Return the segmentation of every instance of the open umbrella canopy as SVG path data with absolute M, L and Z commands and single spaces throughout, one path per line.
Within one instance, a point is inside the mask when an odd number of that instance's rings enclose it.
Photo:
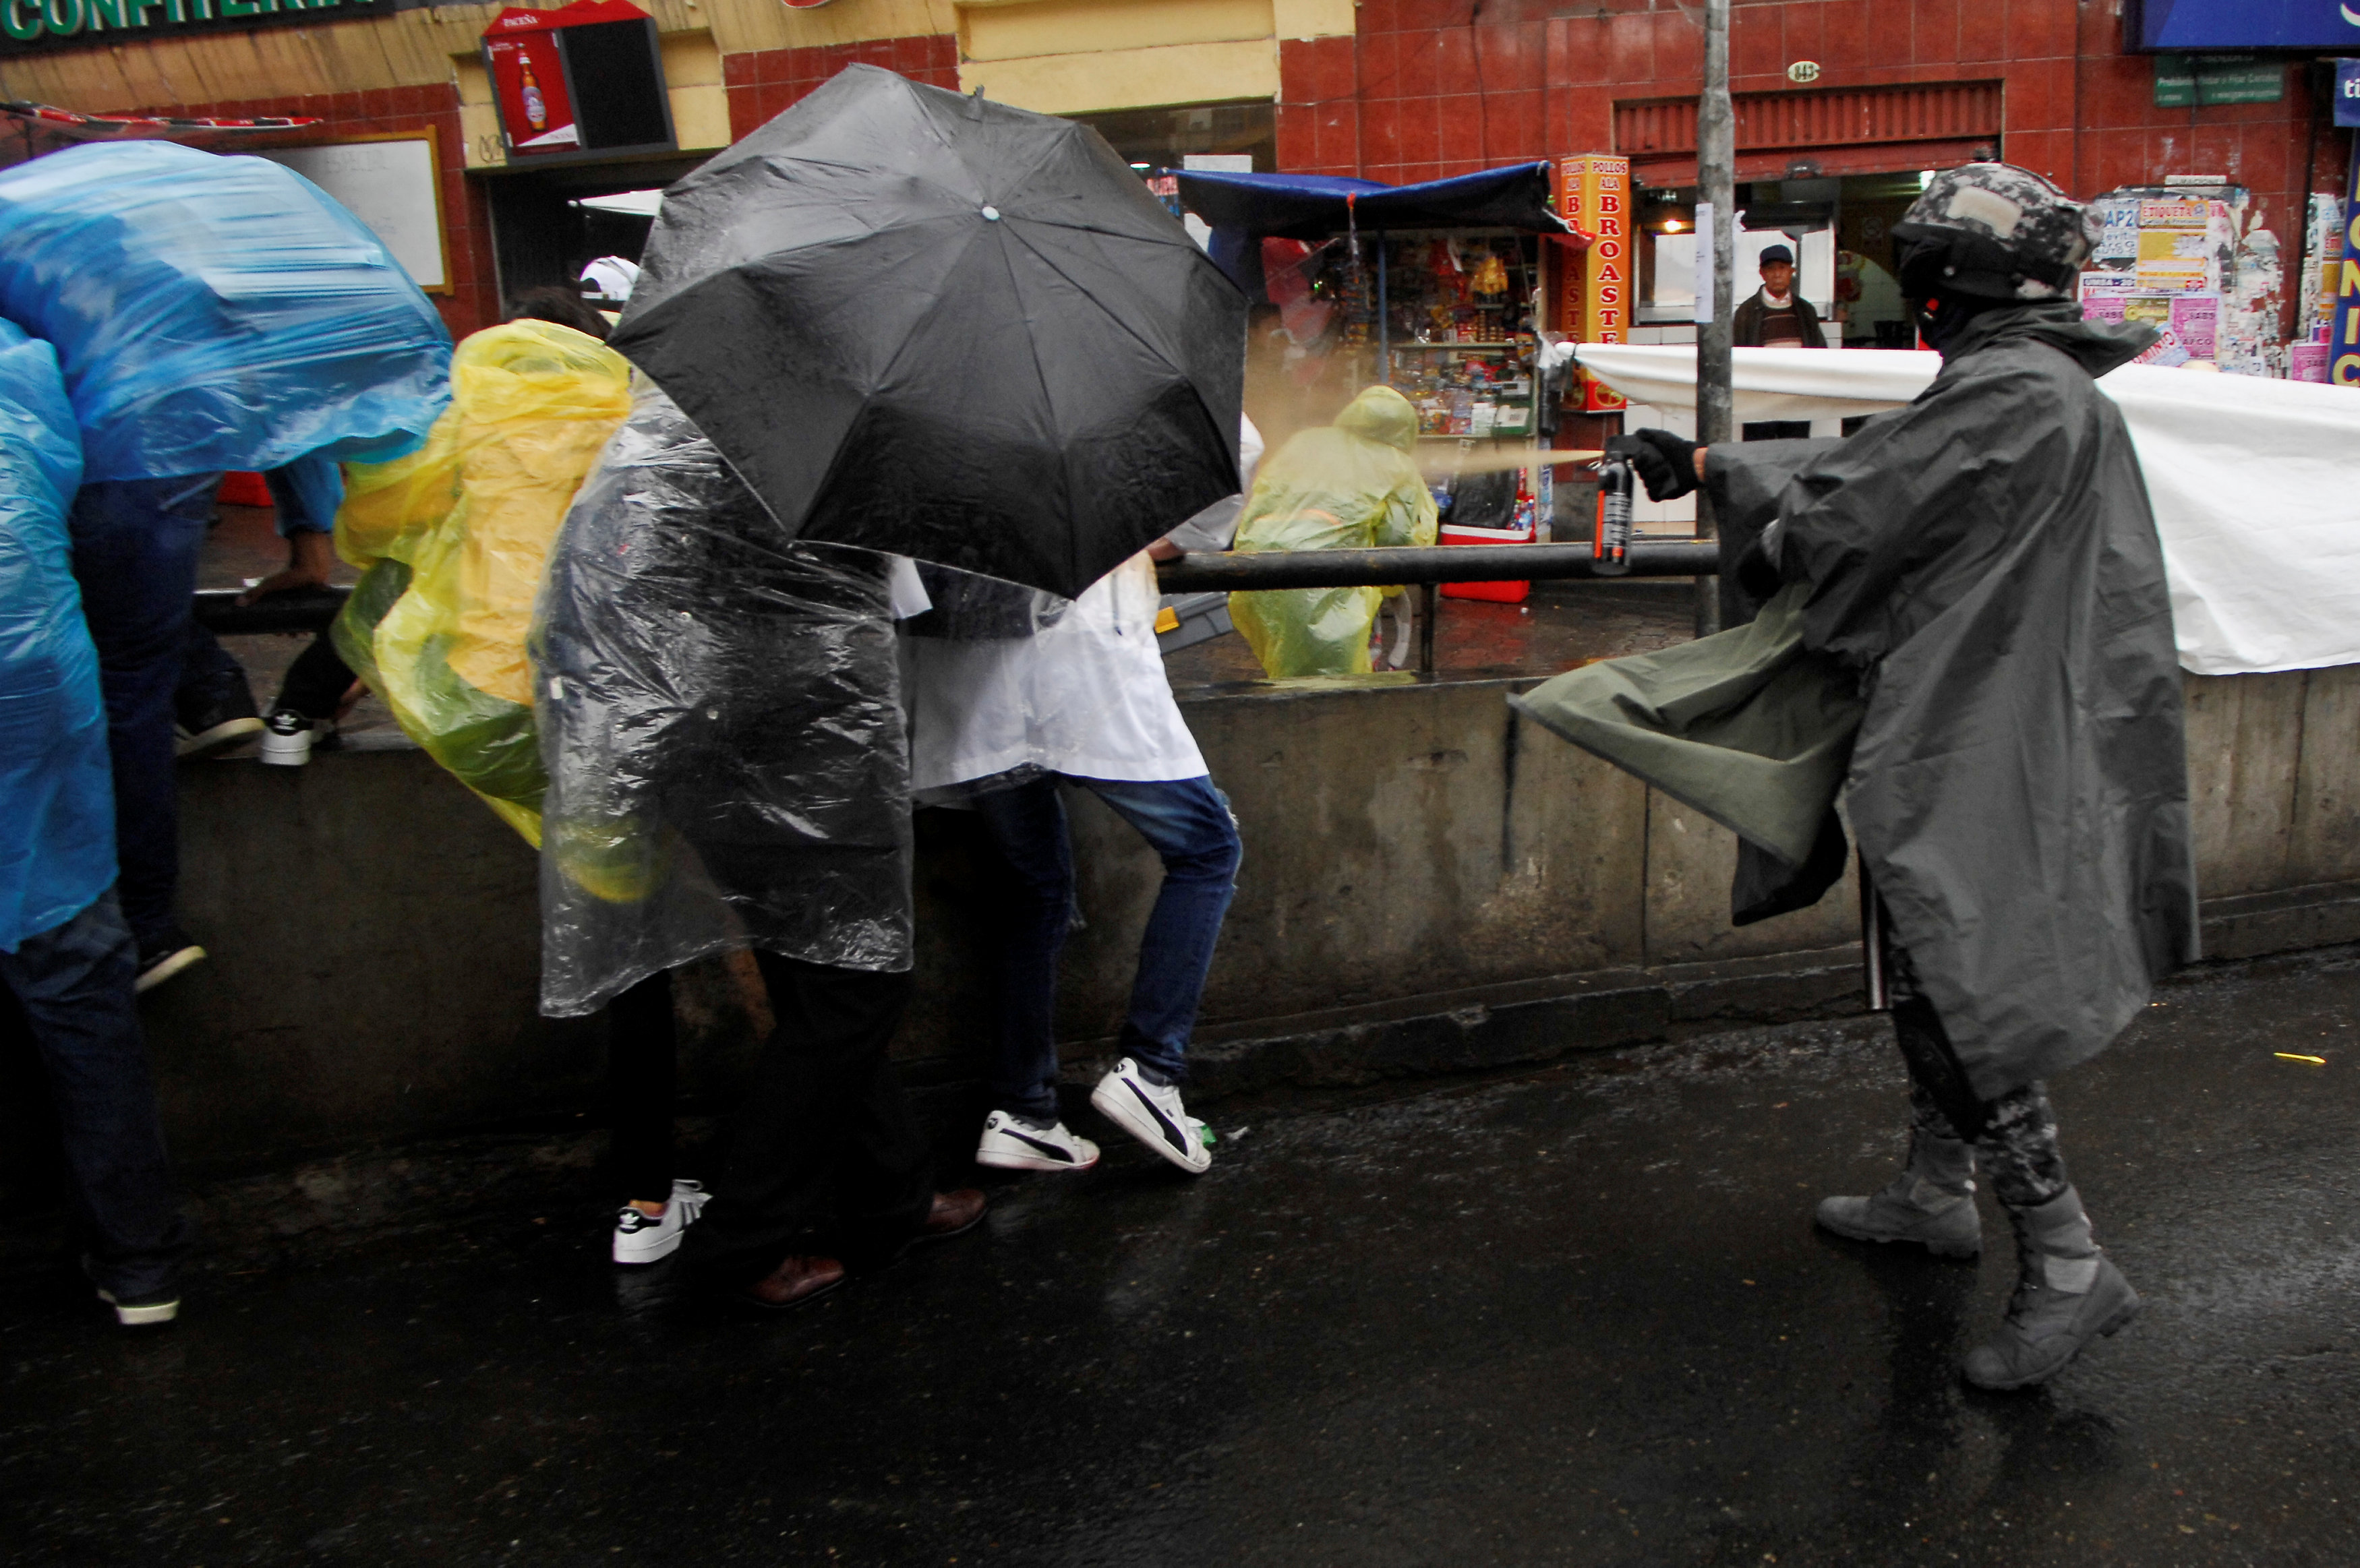
M 610 343 L 662 386 L 794 537 L 897 552 L 1071 596 L 1205 506 L 1235 493 L 1246 301 L 1098 134 L 1076 124 L 914 83 L 880 68 L 854 66 L 665 192 L 637 289 Z

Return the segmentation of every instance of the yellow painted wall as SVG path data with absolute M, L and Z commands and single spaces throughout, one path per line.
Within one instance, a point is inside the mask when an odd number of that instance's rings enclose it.
M 815 9 L 790 9 L 774 0 L 639 0 L 657 17 L 681 145 L 694 148 L 727 145 L 727 114 L 719 63 L 729 53 L 952 33 L 963 41 L 962 86 L 1025 108 L 1058 113 L 1275 97 L 1278 92 L 1277 39 L 1351 34 L 1355 0 L 841 0 Z M 497 5 L 445 5 L 350 23 L 202 35 L 0 60 L 0 97 L 35 100 L 84 112 L 170 107 L 421 85 L 455 85 L 461 93 L 470 165 L 497 161 L 497 134 L 475 50 Z
M 1279 90 L 1279 64 L 1276 39 L 1268 38 L 1041 56 L 995 61 L 961 63 L 959 82 L 963 91 L 981 89 L 989 99 L 1043 113 L 1068 114 L 1170 104 L 1275 98 Z
M 1354 0 L 968 0 L 958 6 L 962 87 L 1021 107 L 1057 114 L 1276 97 L 1279 92 L 1278 39 L 1351 34 L 1356 25 Z
M 1033 0 L 1026 4 L 969 5 L 960 7 L 959 42 L 963 60 L 982 62 L 1041 56 L 1082 54 L 1172 45 L 1272 38 L 1274 35 L 1271 0 Z
M 0 59 L 0 98 L 29 99 L 82 112 L 165 107 L 455 82 L 453 57 L 471 56 L 499 5 L 460 4 L 421 8 L 362 21 L 311 27 L 278 27 Z M 775 0 L 638 0 L 658 21 L 660 34 L 708 36 L 715 52 L 711 85 L 719 91 L 718 57 L 723 54 L 956 31 L 957 19 L 950 0 L 845 0 L 814 10 L 791 10 Z M 686 116 L 709 135 L 717 111 L 720 140 L 689 142 L 683 126 L 683 146 L 725 145 L 727 113 L 693 99 Z M 671 86 L 704 86 L 670 75 L 676 58 L 668 44 L 665 59 Z M 675 119 L 684 117 L 676 95 Z

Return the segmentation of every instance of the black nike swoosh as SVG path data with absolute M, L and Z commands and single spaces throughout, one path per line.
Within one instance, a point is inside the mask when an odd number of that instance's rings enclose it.
M 1163 1130 L 1164 1135 L 1175 1149 L 1183 1153 L 1186 1152 L 1186 1143 L 1181 1133 L 1151 1098 L 1145 1095 L 1137 1083 L 1125 1079 L 1125 1086 L 1130 1089 L 1136 1100 L 1153 1116 Z
M 1003 1135 L 1013 1138 L 1048 1155 L 1071 1162 L 1075 1157 L 1070 1150 L 1039 1138 L 1034 1138 L 1013 1127 L 1003 1126 L 1001 1129 Z

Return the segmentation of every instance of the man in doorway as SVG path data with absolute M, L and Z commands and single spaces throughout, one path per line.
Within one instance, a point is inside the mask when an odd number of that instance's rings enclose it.
M 1813 307 L 1795 291 L 1796 262 L 1793 250 L 1786 245 L 1772 245 L 1761 252 L 1758 264 L 1763 288 L 1735 308 L 1732 340 L 1733 346 L 1823 349 L 1828 346 L 1820 321 Z
M 1793 250 L 1784 244 L 1766 246 L 1757 259 L 1764 288 L 1737 306 L 1732 318 L 1732 345 L 1754 347 L 1825 349 L 1828 343 L 1814 308 L 1795 290 L 1797 268 Z M 1746 422 L 1739 433 L 1746 441 L 1806 438 L 1812 434 L 1808 421 L 1776 420 Z

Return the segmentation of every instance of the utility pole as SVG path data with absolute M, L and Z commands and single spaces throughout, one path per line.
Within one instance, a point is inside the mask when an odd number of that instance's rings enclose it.
M 1711 211 L 1711 319 L 1699 323 L 1696 400 L 1699 442 L 1710 446 L 1731 439 L 1733 433 L 1732 367 L 1734 237 L 1734 122 L 1729 82 L 1731 0 L 1705 0 L 1704 83 L 1699 104 L 1697 138 L 1701 200 Z M 1700 637 L 1721 629 L 1719 579 L 1699 579 L 1696 583 L 1695 631 Z M 1710 500 L 1700 488 L 1697 497 L 1698 537 L 1713 538 L 1717 530 Z

